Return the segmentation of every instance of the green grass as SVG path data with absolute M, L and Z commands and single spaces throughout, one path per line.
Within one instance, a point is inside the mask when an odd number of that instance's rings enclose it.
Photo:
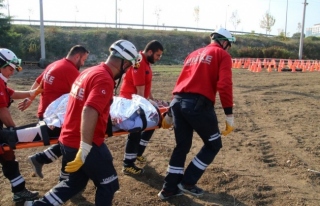
M 151 67 L 153 68 L 153 72 L 156 76 L 158 74 L 156 73 L 161 73 L 161 75 L 167 76 L 176 75 L 180 73 L 182 68 L 182 65 L 159 65 Z
M 179 73 L 180 74 L 182 67 L 182 65 L 157 65 L 152 67 L 153 69 L 153 73 L 155 76 L 160 75 L 164 77 L 178 77 Z M 241 74 L 248 73 L 247 69 L 237 69 L 233 68 L 232 71 L 235 74 Z

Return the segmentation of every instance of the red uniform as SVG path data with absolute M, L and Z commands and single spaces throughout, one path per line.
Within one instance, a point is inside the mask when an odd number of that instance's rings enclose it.
M 144 54 L 140 51 L 141 57 L 142 55 L 142 61 L 140 62 L 140 66 L 137 70 L 132 67 L 129 68 L 124 77 L 124 79 L 120 89 L 120 96 L 128 99 L 132 99 L 132 94 L 137 94 L 137 91 L 136 86 L 145 86 L 144 96 L 145 98 L 149 98 L 151 91 L 152 74 L 152 70 L 150 64 L 147 60 Z
M 110 109 L 110 106 L 112 102 L 114 85 L 115 85 L 112 73 L 108 66 L 102 63 L 100 65 L 92 67 L 83 71 L 75 81 L 73 85 L 71 90 L 69 99 L 64 123 L 59 140 L 62 144 L 69 147 L 78 149 L 80 145 L 81 137 L 80 131 L 81 123 L 81 117 L 82 111 L 84 106 L 88 106 L 92 107 L 97 111 L 99 115 L 93 138 L 93 142 L 99 147 L 104 141 L 106 128 Z
M 39 85 L 43 79 L 43 84 L 44 92 L 41 94 L 39 107 L 38 108 L 38 118 L 42 118 L 45 111 L 49 104 L 62 95 L 70 92 L 72 84 L 79 74 L 79 71 L 75 64 L 65 58 L 54 62 L 49 65 L 45 70 L 36 80 Z
M 8 107 L 8 106 L 10 102 L 10 98 L 11 96 L 14 92 L 15 91 L 7 87 L 3 79 L 0 78 L 0 108 L 4 107 Z
M 25 189 L 25 181 L 23 177 L 21 175 L 19 169 L 19 165 L 18 161 L 16 161 L 14 150 L 4 151 L 1 145 L 5 142 L 0 142 L 0 163 L 2 167 L 3 176 L 4 176 L 10 181 L 11 187 L 11 191 L 14 193 L 19 192 Z M 11 97 L 15 91 L 9 88 L 8 88 L 4 80 L 0 77 L 0 108 L 9 107 L 10 105 Z M 0 133 L 3 128 L 3 123 L 0 118 Z M 1 138 L 2 134 L 0 134 Z
M 215 102 L 216 94 L 218 90 L 221 102 L 223 108 L 228 108 L 233 107 L 232 77 L 232 63 L 231 56 L 224 50 L 218 45 L 211 44 L 203 48 L 195 51 L 188 55 L 185 60 L 183 68 L 174 88 L 173 94 L 180 93 L 191 93 L 200 94 Z M 197 68 L 201 67 L 200 70 Z
M 184 62 L 184 64 L 173 91 L 174 98 L 170 104 L 173 120 L 176 146 L 172 153 L 164 182 L 163 189 L 160 194 L 167 192 L 170 194 L 177 194 L 180 190 L 189 192 L 194 195 L 198 194 L 203 195 L 202 189 L 195 186 L 198 181 L 201 177 L 206 169 L 212 162 L 222 147 L 222 142 L 217 117 L 213 105 L 215 103 L 216 93 L 219 92 L 221 104 L 224 110 L 225 114 L 232 114 L 233 101 L 232 86 L 232 63 L 231 56 L 217 43 L 212 43 L 205 47 L 197 50 L 188 55 Z M 204 145 L 184 170 L 186 157 L 191 148 L 194 131 L 198 134 L 203 141 Z M 193 190 L 186 189 L 185 185 L 187 185 Z

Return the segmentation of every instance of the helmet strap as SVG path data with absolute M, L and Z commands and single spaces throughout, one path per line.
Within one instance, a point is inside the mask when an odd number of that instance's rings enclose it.
M 223 46 L 219 40 L 215 39 L 215 40 L 220 46 L 221 47 L 224 49 L 224 47 Z
M 124 59 L 121 59 L 120 75 L 119 79 L 116 86 L 115 85 L 114 92 L 115 97 L 117 94 L 117 90 L 121 82 L 122 77 L 124 73 L 125 73 L 123 68 L 124 64 Z
M 225 50 L 228 48 L 229 44 L 229 43 L 224 47 L 222 48 Z
M 225 46 L 223 46 L 221 42 L 219 40 L 215 39 L 216 42 L 225 50 L 228 48 L 229 44 L 228 44 Z

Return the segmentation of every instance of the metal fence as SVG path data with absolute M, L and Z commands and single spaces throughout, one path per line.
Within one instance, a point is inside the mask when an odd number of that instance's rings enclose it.
M 44 20 L 43 22 L 45 26 L 49 26 L 72 27 L 81 27 L 104 28 L 102 27 L 109 28 L 132 29 L 141 29 L 164 30 L 169 30 L 167 31 L 174 30 L 184 31 L 203 32 L 211 32 L 214 30 L 211 28 L 205 28 L 187 27 L 175 26 L 161 25 L 157 25 L 135 24 L 124 23 L 104 22 L 91 22 L 69 21 L 47 20 Z M 40 20 L 15 19 L 12 19 L 11 23 L 15 24 L 38 25 L 40 26 Z M 275 35 L 249 32 L 236 31 L 232 31 L 230 30 L 231 33 L 236 34 L 250 34 L 267 36 L 271 37 Z

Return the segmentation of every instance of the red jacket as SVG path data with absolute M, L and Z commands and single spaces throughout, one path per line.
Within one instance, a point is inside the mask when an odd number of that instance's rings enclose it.
M 193 93 L 200 94 L 208 98 L 214 103 L 216 98 L 216 93 L 219 92 L 220 99 L 222 106 L 225 110 L 225 114 L 232 114 L 233 101 L 232 76 L 232 63 L 231 56 L 217 44 L 212 43 L 205 47 L 194 51 L 190 54 L 186 58 L 180 75 L 173 90 L 173 94 L 180 93 Z

